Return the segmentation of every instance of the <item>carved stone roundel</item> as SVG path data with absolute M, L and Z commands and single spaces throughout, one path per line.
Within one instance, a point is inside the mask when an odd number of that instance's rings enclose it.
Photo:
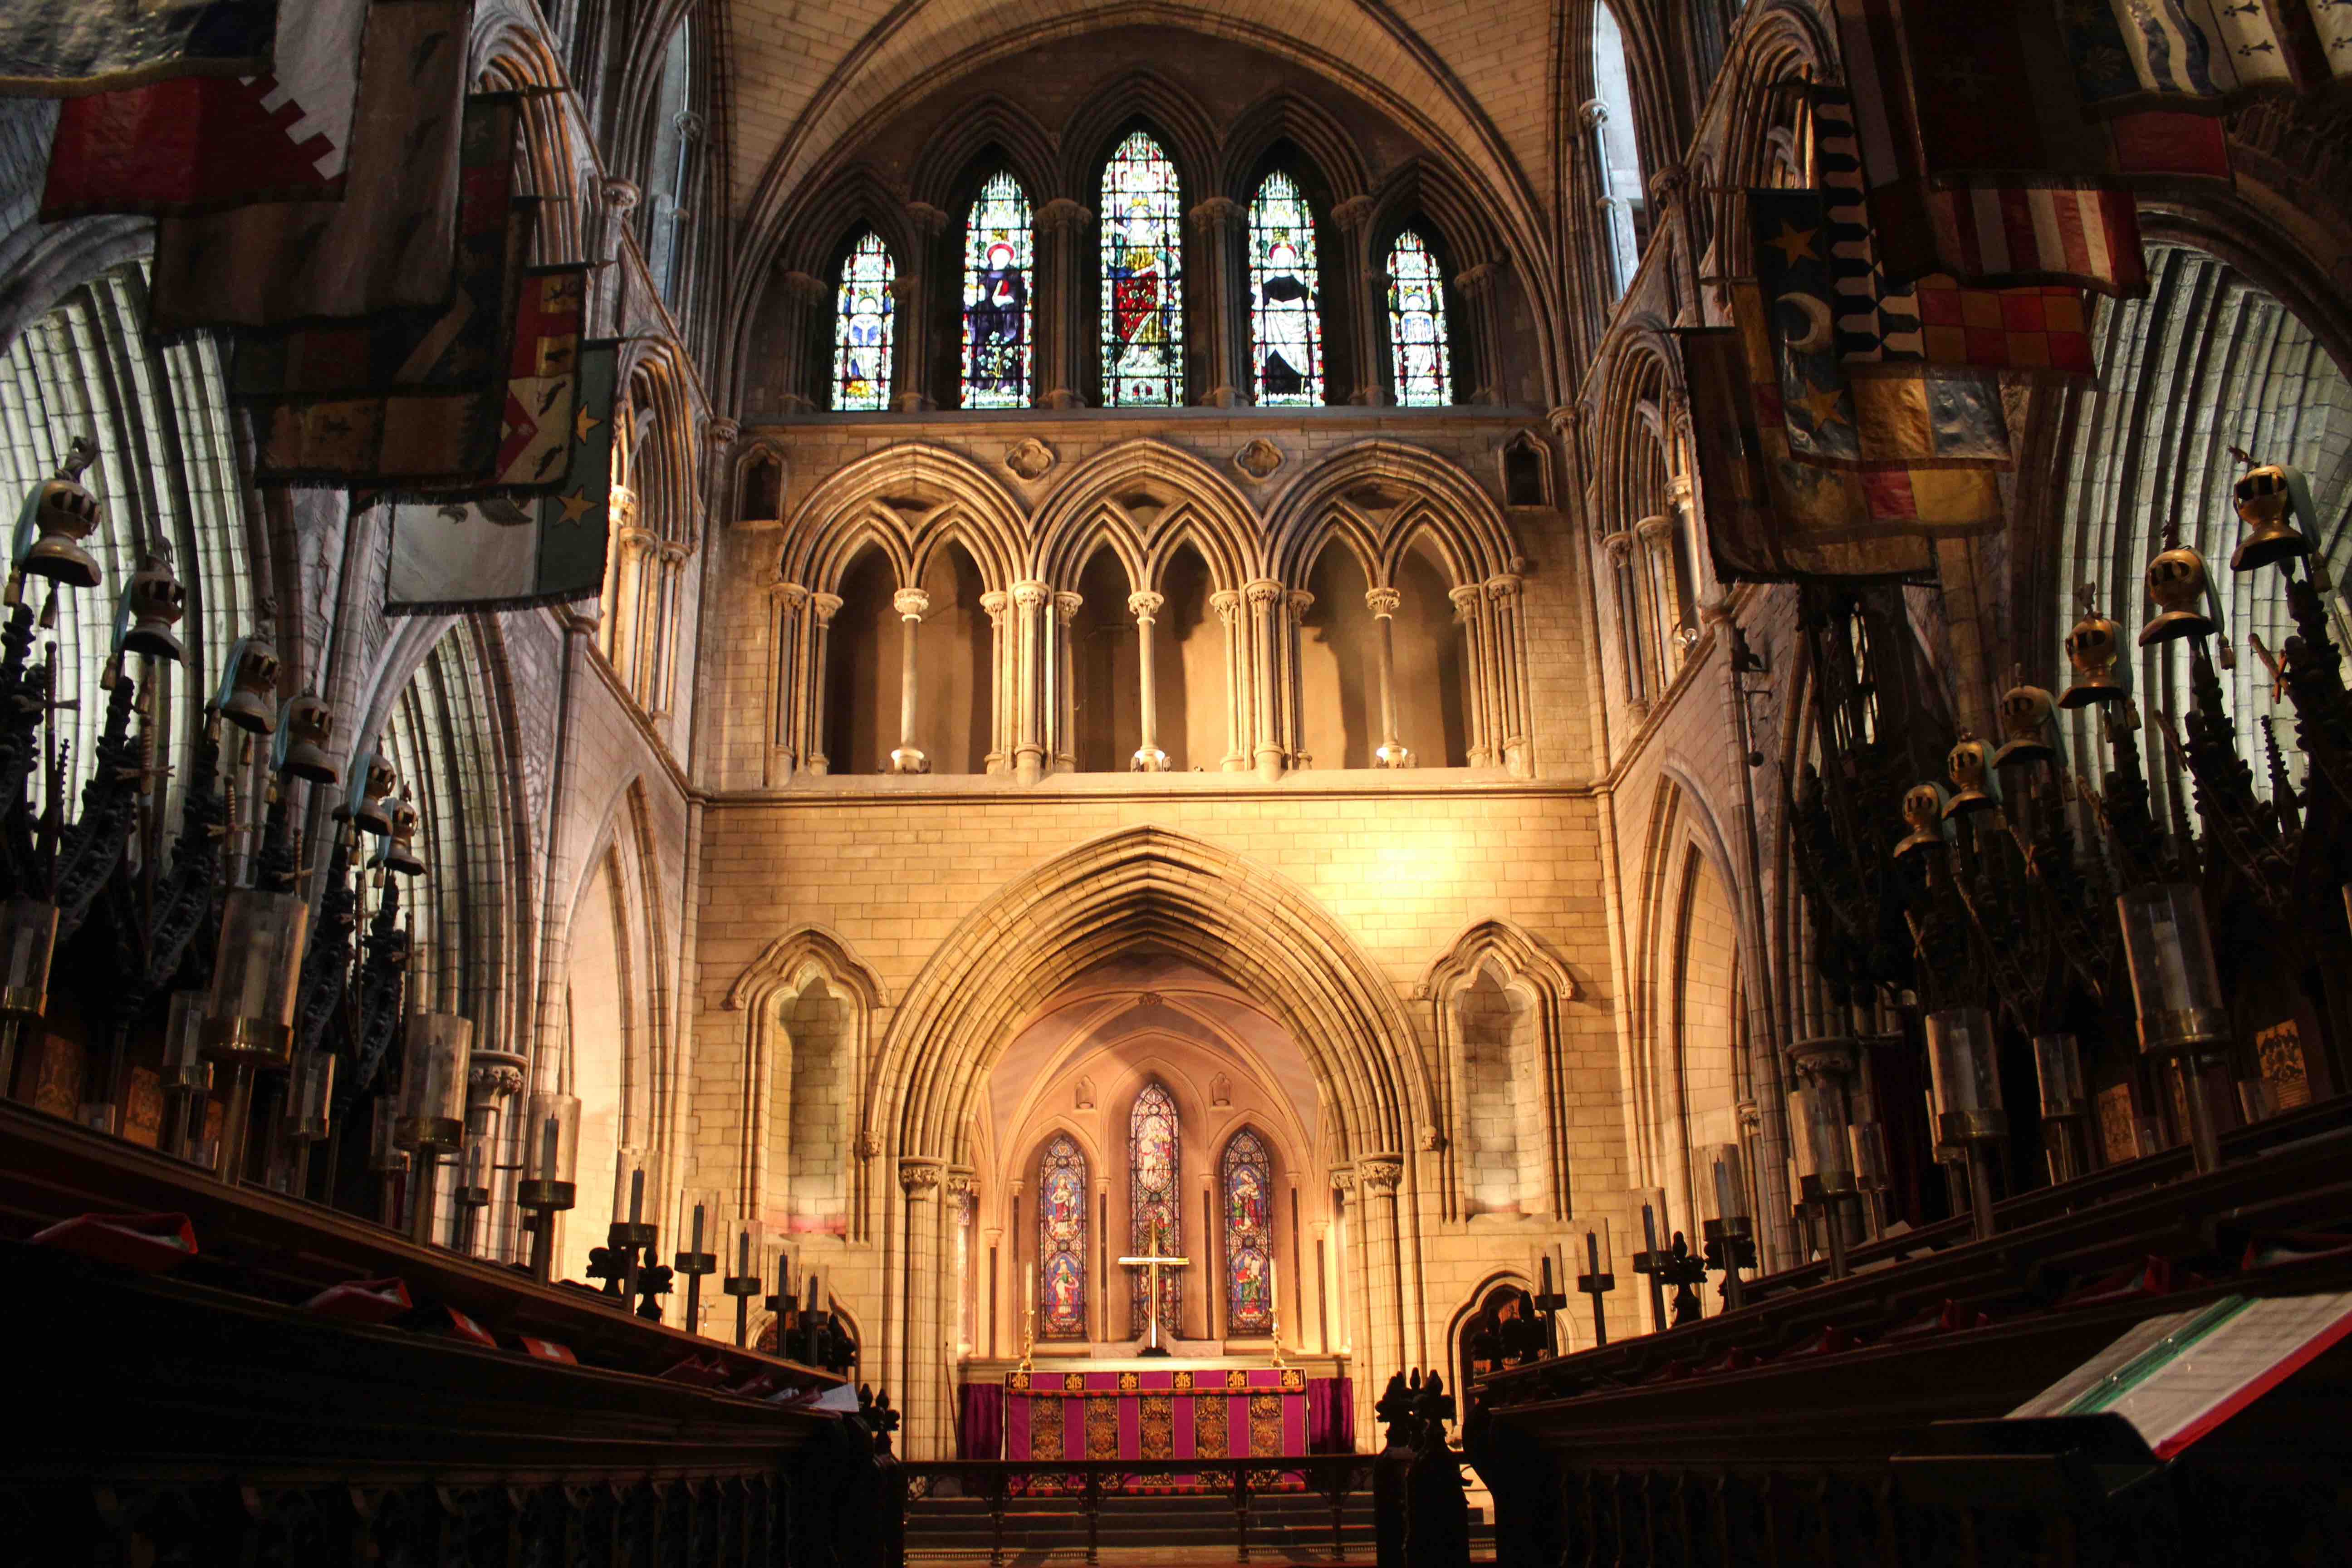
M 1276 472 L 1285 460 L 1279 448 L 1265 437 L 1256 437 L 1248 442 L 1236 453 L 1234 461 L 1236 468 L 1252 480 L 1264 481 Z
M 1040 439 L 1030 437 L 1014 446 L 1004 458 L 1005 466 L 1021 479 L 1033 481 L 1041 478 L 1055 467 L 1057 458 L 1054 449 Z

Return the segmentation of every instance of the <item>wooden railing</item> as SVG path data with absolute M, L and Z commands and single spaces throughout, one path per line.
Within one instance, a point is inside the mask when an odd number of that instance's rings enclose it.
M 956 1496 L 984 1500 L 991 1517 L 991 1565 L 1003 1563 L 1006 1510 L 1015 1499 L 1066 1498 L 1084 1518 L 1087 1534 L 1086 1561 L 1098 1562 L 1102 1512 L 1108 1499 L 1139 1494 L 1132 1484 L 1157 1476 L 1192 1478 L 1191 1491 L 1221 1493 L 1231 1501 L 1236 1562 L 1250 1562 L 1252 1500 L 1296 1476 L 1328 1502 L 1330 1521 L 1330 1552 L 1333 1562 L 1344 1560 L 1344 1516 L 1349 1498 L 1370 1488 L 1373 1456 L 1339 1454 L 1272 1458 L 1220 1459 L 997 1460 L 906 1461 L 899 1468 L 910 1505 L 929 1497 Z

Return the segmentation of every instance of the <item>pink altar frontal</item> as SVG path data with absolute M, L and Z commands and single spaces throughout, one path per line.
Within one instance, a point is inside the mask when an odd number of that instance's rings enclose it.
M 1069 1459 L 1253 1459 L 1304 1456 L 1309 1452 L 1307 1379 L 1299 1368 L 1261 1368 L 1202 1371 L 1181 1369 L 1009 1373 L 1005 1379 L 1004 1458 L 1019 1461 Z M 1182 1475 L 1137 1479 L 1134 1489 L 1199 1485 L 1198 1479 Z

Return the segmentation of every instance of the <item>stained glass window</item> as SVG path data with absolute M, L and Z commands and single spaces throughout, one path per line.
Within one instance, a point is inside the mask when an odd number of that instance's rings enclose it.
M 1265 179 L 1249 208 L 1253 363 L 1256 401 L 1261 405 L 1319 405 L 1323 401 L 1323 372 L 1317 289 L 1318 268 L 1313 218 L 1305 197 L 1290 176 L 1276 170 Z
M 1270 1155 L 1264 1141 L 1252 1130 L 1244 1128 L 1228 1141 L 1222 1161 L 1219 1182 L 1223 1194 L 1224 1258 L 1228 1333 L 1236 1337 L 1272 1333 L 1274 1327 L 1274 1237 Z
M 1138 1255 L 1176 1256 L 1181 1240 L 1179 1119 L 1173 1099 L 1162 1084 L 1149 1082 L 1134 1101 L 1129 1127 L 1130 1238 Z M 1177 1332 L 1181 1312 L 1181 1282 L 1175 1270 L 1160 1270 L 1160 1323 L 1163 1338 Z M 1130 1332 L 1140 1338 L 1146 1331 L 1144 1269 L 1134 1269 Z
M 971 206 L 967 224 L 963 296 L 962 405 L 968 408 L 1006 408 L 1028 405 L 1033 356 L 1028 315 L 1034 261 L 1031 208 L 1020 184 L 1009 172 L 998 172 L 984 183 Z
M 879 410 L 888 407 L 893 339 L 892 294 L 895 268 L 891 255 L 878 235 L 870 230 L 862 235 L 843 261 L 837 291 L 833 405 L 838 410 Z
M 1621 30 L 1609 4 L 1594 6 L 1593 61 L 1596 100 L 1588 107 L 1602 185 L 1602 199 L 1607 217 L 1613 298 L 1630 286 L 1639 261 L 1637 230 L 1643 205 L 1643 186 L 1635 131 L 1627 58 Z
M 1067 1133 L 1059 1133 L 1047 1142 L 1040 1156 L 1036 1197 L 1039 1234 L 1035 1311 L 1037 1338 L 1046 1340 L 1084 1340 L 1087 1338 L 1086 1257 L 1087 1164 L 1084 1152 Z
M 1101 251 L 1102 394 L 1105 405 L 1175 405 L 1182 402 L 1183 367 L 1181 233 L 1181 199 L 1177 170 L 1156 142 L 1139 130 L 1126 138 L 1105 166 L 1101 195 Z
M 1409 229 L 1399 233 L 1389 255 L 1389 319 L 1396 401 L 1402 406 L 1430 407 L 1449 405 L 1453 401 L 1442 274 L 1436 258 L 1418 233 Z

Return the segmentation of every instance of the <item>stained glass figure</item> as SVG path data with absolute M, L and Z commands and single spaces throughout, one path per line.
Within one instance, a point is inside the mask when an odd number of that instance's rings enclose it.
M 1453 400 L 1442 274 L 1436 258 L 1418 233 L 1408 228 L 1398 235 L 1389 254 L 1389 317 L 1395 395 L 1399 405 L 1411 407 L 1447 406 Z
M 1138 130 L 1124 140 L 1105 166 L 1101 189 L 1102 392 L 1104 405 L 1176 405 L 1182 402 L 1183 371 L 1180 184 L 1176 168 L 1149 134 Z
M 998 172 L 984 182 L 971 209 L 967 226 L 963 299 L 962 405 L 968 408 L 1026 407 L 1030 400 L 1033 353 L 1028 316 L 1034 262 L 1031 209 L 1020 184 L 1009 172 Z
M 837 293 L 833 406 L 839 410 L 880 410 L 888 407 L 893 340 L 893 258 L 878 235 L 870 230 L 862 235 L 843 261 Z
M 1325 400 L 1317 284 L 1318 268 L 1313 217 L 1304 195 L 1290 176 L 1277 170 L 1265 177 L 1249 208 L 1253 363 L 1256 401 L 1260 405 L 1318 405 Z
M 1223 1194 L 1224 1257 L 1228 1334 L 1240 1337 L 1272 1333 L 1275 1317 L 1273 1251 L 1274 1238 L 1270 1155 L 1264 1141 L 1254 1130 L 1244 1128 L 1228 1142 L 1222 1159 L 1220 1183 Z
M 1036 1334 L 1040 1340 L 1087 1340 L 1086 1289 L 1087 1163 L 1083 1152 L 1067 1133 L 1059 1133 L 1047 1142 L 1040 1155 L 1037 1186 L 1038 1243 Z
M 1130 1240 L 1137 1255 L 1174 1256 L 1181 1242 L 1179 1182 L 1181 1159 L 1179 1118 L 1174 1101 L 1164 1086 L 1153 1080 L 1138 1095 L 1131 1112 L 1129 1134 Z M 1181 1318 L 1181 1280 L 1171 1273 L 1160 1274 L 1160 1326 L 1164 1338 L 1176 1334 Z M 1132 1300 L 1130 1333 L 1140 1338 L 1146 1331 L 1144 1273 L 1137 1269 Z

